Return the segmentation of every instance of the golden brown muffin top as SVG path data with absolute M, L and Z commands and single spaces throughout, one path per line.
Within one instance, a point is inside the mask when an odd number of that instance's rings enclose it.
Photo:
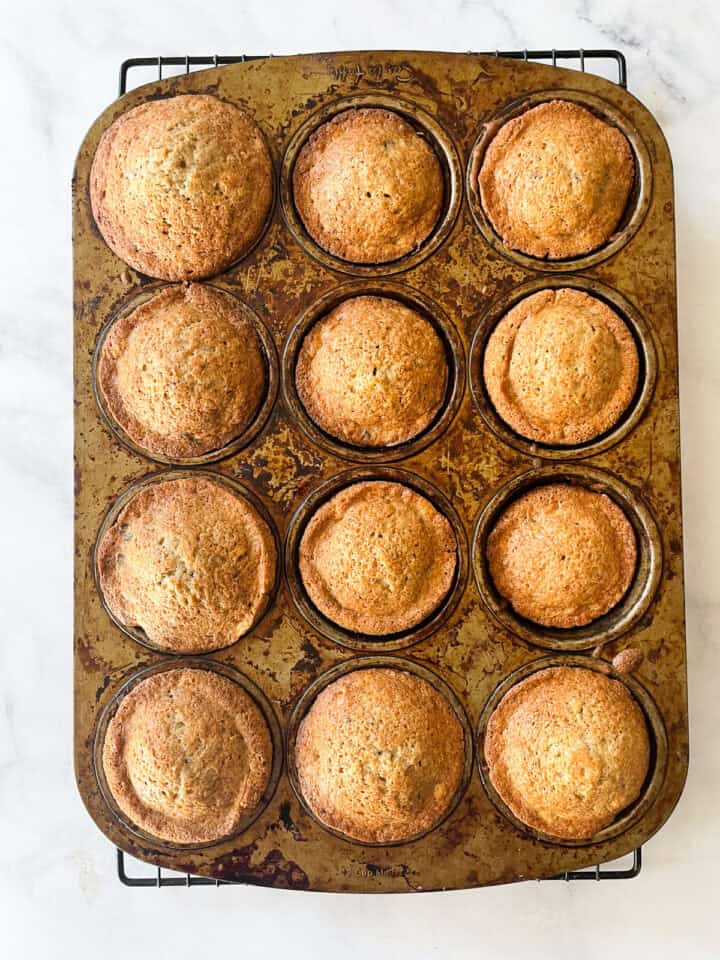
M 323 249 L 344 260 L 362 263 L 386 263 L 410 253 L 427 238 L 439 218 L 443 203 L 444 185 L 440 163 L 431 145 L 406 121 L 392 111 L 376 108 L 346 110 L 319 127 L 300 151 L 293 174 L 294 202 L 308 233 Z
M 102 755 L 103 769 L 111 793 L 121 811 L 141 829 L 158 838 L 176 843 L 205 843 L 223 838 L 238 830 L 244 817 L 256 809 L 269 782 L 272 765 L 272 743 L 267 724 L 257 704 L 239 685 L 222 676 L 204 669 L 176 668 L 142 679 L 122 700 L 106 731 Z
M 499 795 L 523 824 L 563 839 L 588 839 L 612 823 L 615 817 L 638 798 L 648 771 L 650 755 L 649 738 L 644 714 L 623 683 L 612 680 L 594 670 L 571 667 L 543 669 L 512 687 L 492 714 L 486 731 L 484 751 L 490 778 Z
M 417 626 L 439 607 L 451 589 L 457 564 L 457 542 L 450 523 L 427 498 L 401 483 L 375 480 L 355 483 L 341 490 L 315 511 L 304 532 L 299 547 L 299 566 L 303 583 L 312 602 L 328 619 L 350 631 L 376 636 L 398 633 Z
M 345 442 L 370 447 L 392 446 L 410 440 L 426 429 L 436 416 L 444 398 L 448 376 L 447 362 L 444 347 L 432 324 L 417 312 L 390 298 L 375 296 L 361 296 L 346 300 L 315 324 L 303 341 L 296 367 L 296 381 L 299 398 L 309 415 L 324 431 Z
M 97 370 L 97 384 L 109 413 L 130 438 L 152 454 L 180 458 L 196 457 L 223 447 L 247 428 L 257 412 L 266 388 L 266 373 L 262 350 L 253 326 L 232 297 L 214 288 L 198 284 L 166 288 L 113 324 L 103 343 Z
M 116 255 L 142 273 L 165 280 L 197 279 L 219 273 L 250 249 L 264 226 L 272 201 L 272 165 L 268 148 L 254 120 L 231 104 L 208 95 L 183 95 L 144 103 L 122 114 L 104 133 L 97 148 L 90 175 L 90 196 L 93 213 L 101 235 Z
M 489 339 L 484 356 L 484 379 L 491 400 L 500 417 L 513 429 L 524 437 L 545 443 L 567 445 L 585 442 L 605 432 L 617 422 L 629 405 L 637 387 L 639 363 L 635 341 L 624 321 L 605 303 L 583 291 L 567 289 L 543 290 L 522 300 L 503 317 Z
M 275 579 L 276 549 L 271 529 L 250 502 L 221 483 L 205 477 L 159 480 L 140 489 L 121 511 L 98 545 L 97 560 L 100 588 L 113 615 L 125 626 L 141 628 L 152 645 L 178 654 L 208 651 L 227 647 L 250 630 L 266 608 Z
M 635 573 L 637 554 L 636 539 L 632 526 L 623 511 L 607 496 L 573 484 L 559 483 L 539 486 L 522 495 L 503 512 L 488 537 L 487 554 L 490 574 L 498 591 L 521 616 L 545 626 L 567 628 L 585 625 L 603 615 L 618 603 L 629 587 Z
M 406 840 L 432 827 L 448 809 L 462 781 L 464 766 L 464 738 L 462 726 L 446 698 L 426 681 L 399 669 L 356 669 L 335 681 L 321 691 L 301 723 L 296 740 L 295 761 L 300 787 L 306 802 L 321 822 L 360 842 L 389 842 Z
M 488 146 L 479 175 L 482 204 L 493 226 L 506 245 L 538 258 L 561 259 L 585 254 L 605 244 L 617 229 L 626 207 L 634 179 L 634 160 L 628 141 L 621 131 L 574 102 L 555 100 L 538 105 L 504 124 Z

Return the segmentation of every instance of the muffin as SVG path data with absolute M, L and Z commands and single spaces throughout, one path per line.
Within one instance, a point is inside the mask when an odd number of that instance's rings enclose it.
M 516 817 L 528 826 L 560 839 L 591 839 L 639 797 L 649 769 L 650 745 L 646 722 L 642 711 L 623 684 L 594 670 L 575 667 L 560 667 L 541 670 L 512 687 L 492 714 L 487 727 L 484 749 L 489 777 L 495 789 Z
M 324 250 L 341 259 L 361 263 L 384 263 L 400 258 L 417 248 L 433 230 L 443 207 L 444 185 L 441 165 L 432 147 L 410 124 L 393 111 L 375 108 L 346 110 L 322 125 L 309 139 L 300 152 L 292 175 L 295 207 L 309 234 Z
M 562 259 L 586 254 L 605 244 L 617 230 L 628 202 L 635 175 L 634 159 L 629 143 L 621 131 L 575 103 L 556 100 L 540 104 L 504 124 L 488 146 L 480 169 L 479 182 L 482 205 L 494 228 L 507 246 L 537 258 Z
M 633 337 L 624 321 L 605 303 L 586 293 L 572 289 L 547 289 L 523 299 L 504 316 L 489 338 L 484 357 L 484 379 L 490 399 L 500 417 L 515 431 L 526 438 L 548 444 L 568 445 L 583 443 L 609 430 L 628 408 L 637 388 L 639 366 L 638 351 Z
M 273 751 L 270 733 L 262 712 L 244 689 L 225 677 L 204 669 L 178 668 L 153 675 L 137 683 L 123 699 L 107 727 L 102 752 L 102 763 L 107 785 L 118 807 L 137 827 L 159 839 L 179 843 L 208 843 L 239 831 L 244 819 L 258 807 L 270 779 Z
M 355 840 L 369 843 L 406 841 L 431 828 L 448 810 L 462 781 L 464 769 L 464 736 L 462 726 L 448 701 L 429 682 L 399 669 L 355 669 L 323 689 L 300 724 L 296 740 L 294 757 L 299 785 L 306 803 L 321 822 Z
M 310 418 L 328 434 L 346 443 L 377 448 L 396 445 L 413 439 L 432 423 L 444 400 L 448 377 L 448 367 L 443 343 L 430 322 L 418 313 L 395 300 L 377 296 L 361 296 L 346 300 L 315 324 L 303 341 L 296 365 L 296 383 L 298 395 Z
M 299 565 L 302 581 L 311 601 L 324 616 L 346 630 L 372 636 L 395 634 L 414 628 L 437 610 L 451 590 L 457 564 L 457 542 L 450 523 L 425 497 L 401 483 L 385 481 L 364 481 L 347 486 L 321 506 L 312 516 L 302 536 L 299 549 Z
M 266 390 L 266 372 L 263 354 L 255 329 L 236 299 L 216 289 L 199 284 L 166 288 L 113 324 L 103 343 L 97 365 L 97 387 L 109 415 L 131 440 L 153 455 L 171 458 L 194 458 L 219 449 L 243 433 L 255 417 Z
M 265 224 L 272 202 L 272 164 L 266 143 L 254 120 L 231 104 L 208 95 L 184 95 L 144 103 L 122 114 L 103 134 L 94 158 L 90 176 L 90 197 L 94 218 L 105 241 L 115 254 L 139 272 L 165 280 L 197 279 L 219 273 L 251 249 Z
M 498 591 L 519 615 L 547 627 L 570 628 L 587 624 L 608 612 L 623 598 L 634 576 L 637 557 L 636 539 L 631 523 L 621 509 L 607 496 L 576 485 L 560 483 L 539 486 L 520 496 L 502 514 L 487 539 L 487 558 L 491 577 Z
M 198 653 L 227 647 L 252 628 L 267 606 L 276 575 L 276 546 L 271 529 L 249 501 L 220 482 L 201 476 L 152 482 L 135 493 L 103 536 L 97 548 L 98 582 L 108 608 L 122 625 L 141 630 L 151 645 L 173 653 Z

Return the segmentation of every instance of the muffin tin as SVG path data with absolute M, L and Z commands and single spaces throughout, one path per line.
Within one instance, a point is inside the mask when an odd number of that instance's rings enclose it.
M 74 179 L 76 479 L 75 625 L 75 760 L 79 791 L 93 819 L 116 846 L 150 863 L 204 876 L 287 888 L 363 892 L 465 888 L 555 874 L 622 856 L 647 840 L 667 820 L 683 788 L 688 752 L 679 459 L 672 169 L 667 146 L 651 114 L 622 88 L 596 77 L 554 67 L 468 54 L 372 52 L 255 60 L 151 83 L 119 99 L 95 122 L 80 148 Z M 213 93 L 250 111 L 268 139 L 276 172 L 276 203 L 264 235 L 244 259 L 208 282 L 238 299 L 256 316 L 268 367 L 268 393 L 259 418 L 237 441 L 194 462 L 151 460 L 106 419 L 96 399 L 93 359 L 109 322 L 163 286 L 126 267 L 105 245 L 92 219 L 88 193 L 89 168 L 102 131 L 122 112 L 147 99 L 187 92 Z M 167 473 L 207 472 L 244 489 L 264 509 L 280 539 L 280 582 L 269 609 L 250 633 L 228 649 L 202 657 L 167 656 L 110 620 L 96 585 L 93 554 L 98 535 L 132 489 Z M 103 729 L 122 695 L 143 673 L 187 664 L 202 665 L 232 676 L 254 695 L 270 721 L 276 748 L 274 777 L 264 805 L 236 836 L 200 848 L 169 845 L 142 834 L 117 813 L 96 760 Z M 293 735 L 315 692 L 340 672 L 389 664 L 427 676 L 450 696 L 467 732 L 466 778 L 448 815 L 428 833 L 407 843 L 379 846 L 347 841 L 319 824 L 298 795 L 292 756 Z M 618 821 L 589 842 L 567 844 L 518 824 L 493 791 L 483 768 L 482 736 L 489 711 L 511 682 L 549 664 L 588 666 L 614 676 L 613 657 L 629 647 L 645 654 L 633 676 L 623 678 L 646 714 L 653 743 L 653 764 L 641 798 Z M 490 136 L 502 120 L 542 100 L 573 99 L 620 126 L 633 147 L 639 177 L 624 223 L 607 247 L 579 259 L 559 262 L 537 261 L 504 248 L 480 209 L 472 177 Z M 459 541 L 459 564 L 453 591 L 438 612 L 412 632 L 378 640 L 348 633 L 322 619 L 305 594 L 296 568 L 297 541 L 310 510 L 346 483 L 376 477 L 399 480 L 424 493 L 450 519 Z M 547 448 L 515 436 L 492 411 L 480 377 L 483 347 L 494 322 L 519 298 L 547 286 L 574 286 L 603 298 L 624 316 L 641 350 L 641 382 L 627 415 L 605 436 L 574 448 Z M 398 111 L 434 144 L 445 174 L 444 213 L 420 249 L 388 265 L 352 265 L 325 254 L 308 238 L 293 207 L 290 180 L 294 159 L 305 140 L 324 119 L 352 106 L 377 106 Z M 341 444 L 308 421 L 295 391 L 292 375 L 302 335 L 312 322 L 346 297 L 366 293 L 388 295 L 419 309 L 434 324 L 445 344 L 451 372 L 444 407 L 426 432 L 409 443 L 379 451 Z M 640 561 L 632 589 L 618 608 L 585 629 L 552 632 L 521 620 L 500 601 L 488 577 L 482 548 L 489 524 L 503 504 L 529 486 L 560 478 L 602 490 L 624 507 L 638 535 Z

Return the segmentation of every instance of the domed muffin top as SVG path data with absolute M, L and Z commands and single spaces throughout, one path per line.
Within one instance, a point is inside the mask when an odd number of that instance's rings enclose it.
M 395 842 L 409 839 L 432 827 L 448 809 L 462 781 L 464 766 L 464 737 L 462 727 L 447 699 L 425 680 L 399 669 L 372 668 L 354 670 L 322 689 L 301 723 L 296 740 L 294 760 L 302 793 L 310 808 L 324 824 L 360 842 Z
M 272 165 L 268 148 L 254 120 L 234 106 L 213 96 L 193 94 L 149 101 L 125 112 L 104 132 L 94 157 L 90 177 L 90 199 L 96 223 L 108 246 L 124 261 L 145 275 L 167 280 L 197 279 L 218 274 L 249 250 L 263 229 L 272 201 Z
M 637 388 L 639 365 L 638 352 L 633 337 L 624 321 L 604 302 L 582 291 L 566 288 L 542 290 L 520 301 L 500 321 L 488 340 L 484 358 L 484 379 L 492 403 L 503 420 L 518 433 L 527 438 L 549 444 L 569 445 L 582 443 L 598 436 L 614 425 L 630 404 Z
M 132 496 L 98 544 L 97 559 L 99 585 L 109 609 L 124 626 L 141 628 L 151 645 L 176 653 L 195 653 L 225 648 L 249 631 L 264 612 L 275 580 L 276 550 L 272 532 L 251 502 L 218 481 L 200 476 L 157 481 L 144 487 Z
M 587 668 L 559 667 L 540 670 L 511 688 L 494 711 L 488 723 L 484 747 L 489 776 L 499 795 L 522 823 L 548 834 L 565 839 L 588 839 L 607 826 L 639 796 L 649 768 L 650 748 L 647 726 L 642 710 L 622 683 Z
M 223 447 L 249 427 L 259 407 L 266 388 L 266 371 L 262 352 L 254 326 L 237 301 L 220 290 L 199 284 L 168 287 L 113 323 L 103 343 L 97 366 L 97 384 L 109 415 L 133 441 L 153 455 L 175 458 L 197 457 Z
M 489 144 L 482 162 L 479 178 L 482 205 L 493 226 L 506 245 L 537 258 L 562 259 L 589 253 L 606 243 L 617 229 L 627 205 L 634 179 L 634 159 L 629 143 L 621 131 L 576 103 L 554 99 L 532 108 L 504 124 Z
M 439 218 L 443 204 L 444 186 L 441 165 L 431 145 L 408 122 L 392 111 L 378 108 L 363 108 L 344 111 L 319 127 L 300 151 L 293 173 L 294 202 L 306 229 L 320 247 L 343 260 L 361 263 L 386 263 L 410 253 L 428 237 Z
M 379 296 L 360 296 L 346 300 L 315 324 L 305 337 L 297 359 L 296 382 L 299 397 L 311 419 L 327 433 L 347 443 L 369 447 L 392 446 L 412 439 L 428 427 L 437 414 L 444 399 L 448 376 L 447 361 L 443 344 L 431 323 L 418 313 L 393 299 Z
M 244 817 L 256 809 L 268 784 L 272 766 L 272 743 L 268 726 L 258 706 L 241 686 L 211 671 L 193 668 L 177 668 L 158 673 L 138 682 L 121 701 L 107 728 L 102 753 L 103 770 L 112 796 L 125 815 L 141 829 L 161 839 L 177 843 L 206 843 L 228 836 L 239 828 Z
M 299 551 L 299 564 L 302 581 L 312 602 L 328 619 L 350 631 L 378 636 L 401 632 L 417 626 L 439 607 L 451 589 L 457 564 L 457 542 L 450 523 L 427 498 L 401 483 L 375 480 L 355 483 L 341 490 L 314 512 L 302 536 Z
M 636 538 L 631 524 L 622 510 L 607 496 L 573 484 L 560 483 L 539 486 L 523 494 L 502 513 L 489 535 L 487 542 L 487 558 L 491 577 L 498 591 L 521 616 L 545 626 L 567 628 L 585 625 L 605 614 L 621 600 L 630 585 L 635 571 L 637 556 Z

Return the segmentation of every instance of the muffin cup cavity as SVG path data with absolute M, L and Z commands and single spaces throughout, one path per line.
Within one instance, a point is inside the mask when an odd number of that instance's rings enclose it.
M 329 290 L 310 306 L 295 323 L 284 345 L 282 360 L 282 387 L 283 397 L 294 419 L 312 442 L 343 459 L 364 463 L 386 463 L 398 461 L 414 455 L 439 439 L 456 416 L 463 399 L 465 384 L 465 359 L 462 341 L 455 326 L 438 306 L 417 290 L 391 281 L 371 282 L 351 281 Z M 330 435 L 312 419 L 301 402 L 296 386 L 296 365 L 305 337 L 315 325 L 344 301 L 359 296 L 377 296 L 394 300 L 416 311 L 432 324 L 444 347 L 448 370 L 448 379 L 444 399 L 435 417 L 428 427 L 409 440 L 392 446 L 372 447 L 357 446 Z
M 276 347 L 272 335 L 263 321 L 241 300 L 232 293 L 205 281 L 203 285 L 231 299 L 234 307 L 238 308 L 255 331 L 263 358 L 265 370 L 265 389 L 263 397 L 252 419 L 240 434 L 221 447 L 193 457 L 170 457 L 144 447 L 131 438 L 110 411 L 98 383 L 98 367 L 105 340 L 115 324 L 163 290 L 176 286 L 163 283 L 150 283 L 131 293 L 113 312 L 99 333 L 93 354 L 92 367 L 92 388 L 97 405 L 107 426 L 114 438 L 139 457 L 167 465 L 199 465 L 212 463 L 232 456 L 255 440 L 266 424 L 275 404 L 279 389 L 279 365 Z
M 101 795 L 113 818 L 123 829 L 154 848 L 170 850 L 196 850 L 217 846 L 247 830 L 265 810 L 272 799 L 280 778 L 283 762 L 283 742 L 281 728 L 271 703 L 260 688 L 247 677 L 230 665 L 216 661 L 191 657 L 181 659 L 163 660 L 135 671 L 126 677 L 99 714 L 94 733 L 92 751 L 94 770 Z M 156 674 L 179 669 L 198 669 L 215 673 L 235 683 L 250 696 L 260 711 L 268 727 L 272 745 L 272 765 L 267 785 L 257 806 L 246 814 L 236 830 L 227 836 L 200 843 L 175 843 L 161 839 L 141 829 L 120 810 L 111 792 L 104 773 L 103 760 L 103 749 L 108 726 L 124 697 L 140 682 Z
M 652 400 L 657 376 L 657 354 L 651 329 L 637 308 L 617 291 L 595 278 L 568 276 L 540 277 L 513 288 L 510 293 L 493 302 L 480 320 L 472 338 L 468 362 L 468 376 L 473 402 L 485 424 L 500 440 L 529 456 L 552 460 L 577 460 L 597 455 L 611 448 L 629 435 L 643 418 Z M 527 297 L 544 290 L 553 290 L 568 288 L 588 294 L 604 302 L 620 316 L 633 336 L 638 353 L 639 365 L 638 382 L 633 399 L 613 426 L 603 433 L 582 443 L 571 445 L 555 445 L 532 440 L 519 434 L 499 416 L 490 398 L 484 381 L 483 366 L 487 344 L 497 325 L 510 310 Z
M 437 121 L 413 102 L 377 93 L 352 96 L 328 103 L 309 117 L 296 131 L 289 141 L 283 160 L 280 179 L 280 198 L 286 223 L 293 237 L 306 252 L 327 267 L 351 275 L 371 277 L 387 276 L 411 269 L 435 252 L 451 233 L 460 208 L 462 197 L 462 167 L 453 141 Z M 326 251 L 310 236 L 298 213 L 293 197 L 293 173 L 300 151 L 315 130 L 337 115 L 352 108 L 379 108 L 393 112 L 411 125 L 432 147 L 441 165 L 444 183 L 444 197 L 440 215 L 428 238 L 415 250 L 395 260 L 384 263 L 363 264 L 344 260 Z
M 318 676 L 303 691 L 293 709 L 285 729 L 285 750 L 287 774 L 293 790 L 304 810 L 322 829 L 347 842 L 367 847 L 394 847 L 414 842 L 439 829 L 455 810 L 466 790 L 471 779 L 473 766 L 473 732 L 466 713 L 459 699 L 448 684 L 437 674 L 416 662 L 395 656 L 361 656 L 339 663 Z M 295 745 L 300 725 L 320 692 L 341 677 L 353 671 L 373 668 L 384 668 L 404 671 L 427 682 L 444 697 L 452 709 L 463 730 L 465 762 L 463 774 L 453 797 L 441 817 L 428 828 L 413 836 L 401 840 L 374 842 L 357 840 L 322 822 L 306 802 L 300 784 L 295 758 Z
M 416 474 L 390 467 L 366 468 L 357 467 L 330 478 L 313 490 L 296 511 L 290 521 L 286 537 L 284 554 L 285 574 L 294 605 L 305 620 L 322 635 L 340 645 L 355 650 L 370 650 L 391 651 L 411 646 L 428 637 L 447 622 L 463 594 L 468 577 L 469 555 L 467 540 L 460 518 L 447 498 L 436 488 Z M 299 568 L 299 546 L 307 525 L 318 508 L 341 490 L 356 483 L 376 480 L 393 481 L 404 485 L 425 497 L 449 522 L 455 536 L 457 548 L 457 564 L 451 588 L 438 607 L 421 623 L 400 633 L 378 636 L 351 632 L 325 617 L 312 602 L 303 583 Z
M 181 651 L 175 652 L 153 644 L 141 627 L 124 624 L 114 613 L 107 602 L 102 589 L 98 564 L 98 550 L 106 533 L 118 519 L 119 515 L 137 493 L 152 484 L 187 478 L 203 478 L 222 485 L 243 498 L 255 509 L 271 531 L 276 551 L 276 565 L 275 578 L 264 608 L 249 631 L 223 647 L 194 651 L 199 655 L 224 652 L 255 631 L 273 606 L 280 582 L 282 565 L 282 542 L 274 522 L 264 504 L 252 490 L 232 478 L 220 473 L 199 469 L 177 469 L 158 472 L 143 477 L 126 488 L 109 507 L 99 528 L 93 550 L 93 574 L 96 590 L 106 613 L 114 625 L 128 637 L 143 646 L 167 657 L 182 658 L 182 663 L 186 662 L 188 655 Z
M 523 640 L 535 646 L 565 651 L 585 650 L 610 642 L 630 630 L 648 611 L 660 581 L 662 570 L 662 549 L 660 532 L 650 510 L 631 488 L 607 472 L 586 466 L 557 464 L 532 469 L 512 479 L 497 490 L 482 510 L 475 527 L 472 546 L 472 561 L 477 587 L 488 610 L 501 625 Z M 511 502 L 531 489 L 550 483 L 568 483 L 583 486 L 595 492 L 605 494 L 623 511 L 633 528 L 637 543 L 637 562 L 634 576 L 626 593 L 610 611 L 585 626 L 568 628 L 550 628 L 526 619 L 515 612 L 507 600 L 499 594 L 490 574 L 486 553 L 488 537 L 498 519 Z
M 567 89 L 553 89 L 536 91 L 501 107 L 483 126 L 471 151 L 466 173 L 466 187 L 469 207 L 476 225 L 486 242 L 496 251 L 526 268 L 551 272 L 563 272 L 586 269 L 612 256 L 625 246 L 639 229 L 649 208 L 652 197 L 652 167 L 649 152 L 639 132 L 624 114 L 608 102 L 590 93 Z M 478 180 L 485 153 L 490 143 L 503 125 L 534 107 L 553 100 L 568 101 L 583 107 L 623 133 L 630 145 L 635 167 L 634 183 L 623 215 L 614 233 L 604 245 L 586 254 L 571 258 L 551 260 L 531 256 L 507 246 L 495 230 L 482 204 Z
M 649 811 L 657 798 L 665 778 L 668 756 L 668 743 L 664 723 L 655 702 L 641 683 L 632 677 L 617 674 L 610 663 L 589 656 L 567 655 L 554 655 L 532 661 L 515 670 L 502 680 L 492 693 L 482 710 L 477 729 L 477 757 L 480 779 L 489 799 L 499 812 L 521 833 L 549 844 L 571 847 L 591 846 L 619 836 L 627 831 Z M 641 709 L 646 722 L 650 743 L 650 761 L 647 775 L 639 797 L 627 808 L 619 813 L 612 823 L 588 839 L 567 839 L 544 833 L 523 823 L 512 811 L 500 796 L 492 783 L 485 757 L 484 742 L 487 726 L 491 716 L 507 692 L 518 683 L 537 672 L 552 667 L 573 667 L 593 670 L 623 684 Z

